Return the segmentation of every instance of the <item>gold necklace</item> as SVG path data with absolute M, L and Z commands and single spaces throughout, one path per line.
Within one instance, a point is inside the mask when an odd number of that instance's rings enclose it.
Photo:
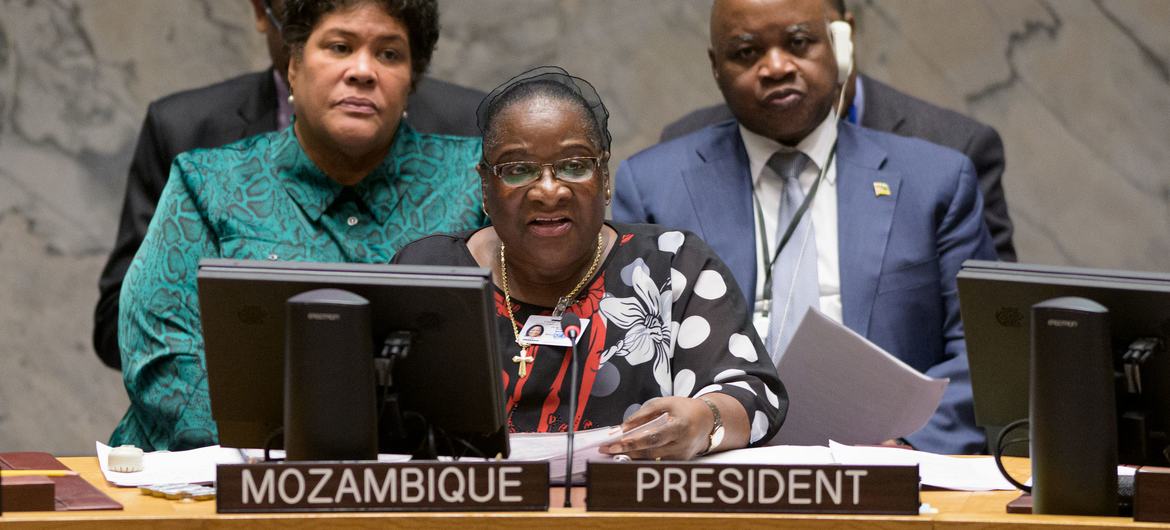
M 526 342 L 521 339 L 519 328 L 513 312 L 508 281 L 505 254 L 505 246 L 501 240 L 499 256 L 502 283 L 505 296 L 506 308 L 517 345 L 521 348 L 520 354 L 512 358 L 513 363 L 519 363 L 518 376 L 523 379 L 527 374 L 527 363 L 534 363 L 534 357 L 527 353 L 532 344 Z M 575 299 L 580 291 L 597 270 L 604 247 L 604 238 L 600 231 L 597 240 L 597 245 L 591 265 L 576 285 L 567 295 L 560 297 L 554 310 L 552 316 L 559 317 Z

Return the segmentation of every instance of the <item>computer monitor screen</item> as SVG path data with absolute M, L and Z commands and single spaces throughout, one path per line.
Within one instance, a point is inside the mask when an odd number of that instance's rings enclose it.
M 1029 417 L 1029 376 L 1031 307 L 1039 302 L 1060 297 L 1080 297 L 1095 301 L 1108 309 L 1119 395 L 1118 429 L 1122 463 L 1168 465 L 1165 450 L 1170 443 L 1167 436 L 1170 419 L 1170 356 L 1164 348 L 1140 365 L 1141 395 L 1133 395 L 1127 388 L 1124 355 L 1135 340 L 1146 338 L 1160 339 L 1164 346 L 1170 339 L 1170 274 L 1105 270 L 978 261 L 966 261 L 958 275 L 961 312 L 965 330 L 977 423 L 987 429 L 991 440 L 1007 423 Z M 1141 414 L 1123 415 L 1136 410 Z
M 373 351 L 378 354 L 389 334 L 408 331 L 412 338 L 408 355 L 395 363 L 392 376 L 402 410 L 424 416 L 431 425 L 467 441 L 485 455 L 508 454 L 500 364 L 493 333 L 494 308 L 489 270 L 461 267 L 278 262 L 202 259 L 198 273 L 198 289 L 212 412 L 222 446 L 263 448 L 283 423 L 286 301 L 295 295 L 321 288 L 341 289 L 358 295 L 370 302 Z

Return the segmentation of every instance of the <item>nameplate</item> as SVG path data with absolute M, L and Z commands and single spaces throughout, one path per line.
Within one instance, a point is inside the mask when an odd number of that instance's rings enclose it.
M 545 511 L 549 505 L 548 463 L 482 462 L 467 463 L 425 461 L 396 463 L 360 462 L 288 462 L 217 465 L 217 512 L 222 513 L 263 512 L 414 511 Z
M 1141 468 L 1135 476 L 1133 511 L 1135 521 L 1148 522 L 1170 522 L 1170 468 L 1145 466 Z
M 587 467 L 587 509 L 593 511 L 654 511 L 873 514 L 894 514 L 915 515 L 919 513 L 919 476 L 917 466 L 845 466 L 839 465 L 787 466 L 666 462 L 591 463 Z

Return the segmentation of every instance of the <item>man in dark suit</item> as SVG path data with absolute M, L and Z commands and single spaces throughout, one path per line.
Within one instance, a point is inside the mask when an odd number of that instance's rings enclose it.
M 846 85 L 847 120 L 863 127 L 926 140 L 965 153 L 974 164 L 984 201 L 984 217 L 993 238 L 999 259 L 1016 262 L 1017 256 L 1012 240 L 1013 228 L 1002 184 L 1002 177 L 1005 165 L 1003 143 L 995 129 L 961 114 L 932 104 L 899 91 L 867 76 L 856 72 Z M 726 104 L 722 103 L 696 110 L 665 127 L 660 138 L 663 142 L 688 134 L 710 125 L 733 120 L 734 116 Z M 828 0 L 832 18 L 854 23 L 854 15 L 846 10 L 843 0 Z
M 982 203 L 971 161 L 959 152 L 920 140 L 869 130 L 838 120 L 833 110 L 838 83 L 845 82 L 830 48 L 824 0 L 716 0 L 712 11 L 710 59 L 717 84 L 738 121 L 726 122 L 645 150 L 623 163 L 616 176 L 613 216 L 618 221 L 655 223 L 690 230 L 704 238 L 728 265 L 748 300 L 756 306 L 757 329 L 766 330 L 769 353 L 777 360 L 801 316 L 813 307 L 862 335 L 928 376 L 951 379 L 940 405 L 928 424 L 905 439 L 919 449 L 943 453 L 968 453 L 982 450 L 986 441 L 974 422 L 971 388 L 956 289 L 956 273 L 965 259 L 995 259 L 994 247 L 982 218 Z M 783 246 L 781 236 L 791 224 L 793 237 Z
M 108 367 L 121 369 L 121 360 L 117 337 L 120 288 L 127 270 L 145 235 L 168 177 L 171 162 L 178 154 L 192 149 L 217 147 L 248 137 L 288 126 L 291 112 L 285 75 L 290 57 L 279 33 L 279 23 L 272 10 L 274 6 L 263 0 L 252 0 L 257 30 L 265 34 L 273 68 L 240 76 L 209 86 L 177 93 L 157 100 L 149 105 L 130 168 L 116 241 L 99 280 L 99 300 L 95 308 L 93 342 L 96 353 Z M 479 91 L 424 77 L 417 85 L 408 99 L 406 121 L 418 131 L 428 133 L 479 136 L 474 112 L 485 94 Z

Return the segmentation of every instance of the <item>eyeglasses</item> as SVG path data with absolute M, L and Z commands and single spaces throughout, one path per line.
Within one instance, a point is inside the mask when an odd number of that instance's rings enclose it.
M 271 23 L 278 34 L 282 34 L 283 30 L 282 25 L 278 18 L 275 14 L 273 9 L 271 0 L 264 0 L 263 4 L 265 9 L 265 14 L 267 19 Z
M 588 181 L 594 176 L 602 158 L 594 155 L 593 157 L 571 157 L 547 163 L 532 162 L 526 161 L 501 163 L 489 166 L 493 174 L 509 187 L 520 187 L 539 180 L 545 167 L 551 168 L 555 178 L 564 182 L 577 183 Z

